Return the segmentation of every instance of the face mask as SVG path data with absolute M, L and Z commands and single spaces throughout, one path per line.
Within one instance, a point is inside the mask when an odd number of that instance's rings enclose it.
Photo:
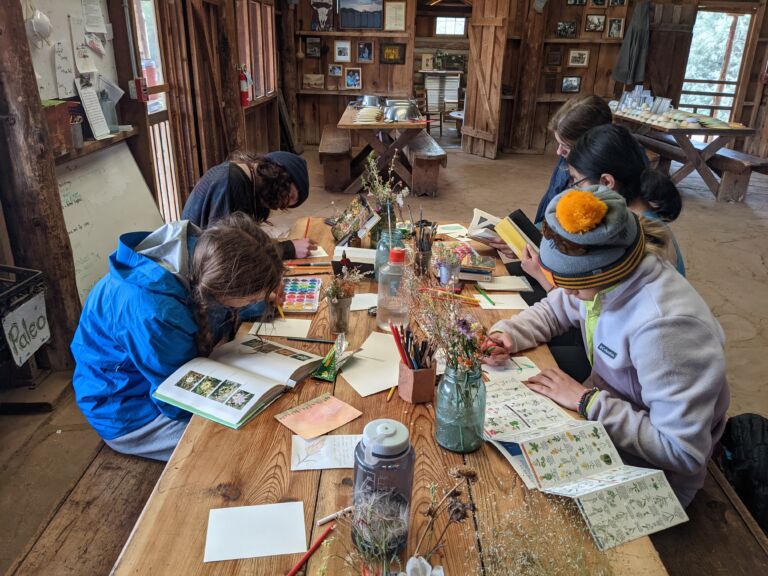
M 52 25 L 48 16 L 39 10 L 35 10 L 31 18 L 25 21 L 27 35 L 29 39 L 37 44 L 41 43 L 49 38 L 52 32 Z

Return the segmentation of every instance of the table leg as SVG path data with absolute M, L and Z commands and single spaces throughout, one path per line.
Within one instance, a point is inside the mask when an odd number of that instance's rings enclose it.
M 732 138 L 728 136 L 719 136 L 702 150 L 697 150 L 686 136 L 676 134 L 673 137 L 685 154 L 688 160 L 681 168 L 671 175 L 673 182 L 678 183 L 695 170 L 698 172 L 713 194 L 717 197 L 719 186 L 719 182 L 711 169 L 707 166 L 706 161 L 710 158 Z
M 395 171 L 404 181 L 408 187 L 412 186 L 411 166 L 402 150 L 421 132 L 421 128 L 404 130 L 394 139 L 388 133 L 385 138 L 379 138 L 377 130 L 360 130 L 359 134 L 368 144 L 370 148 L 378 153 L 377 165 L 380 170 L 386 170 L 397 152 L 393 165 Z M 359 192 L 362 188 L 365 172 L 358 177 L 345 189 L 345 193 L 352 194 Z

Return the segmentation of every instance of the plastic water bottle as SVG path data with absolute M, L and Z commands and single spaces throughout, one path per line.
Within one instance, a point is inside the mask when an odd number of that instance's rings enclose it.
M 402 233 L 398 229 L 382 230 L 376 249 L 374 264 L 374 275 L 377 282 L 379 278 L 379 270 L 388 263 L 390 250 L 396 247 L 405 247 L 403 240 Z
M 374 547 L 379 550 L 385 549 L 390 558 L 405 549 L 408 538 L 409 511 L 412 489 L 415 452 L 410 442 L 408 429 L 402 423 L 389 419 L 377 419 L 365 425 L 362 437 L 355 450 L 354 473 L 354 507 L 352 533 L 353 541 L 358 548 L 364 551 Z
M 378 328 L 389 331 L 389 322 L 400 327 L 408 324 L 408 302 L 403 283 L 405 268 L 405 248 L 394 248 L 390 251 L 388 263 L 379 270 L 378 288 L 377 311 L 376 319 Z

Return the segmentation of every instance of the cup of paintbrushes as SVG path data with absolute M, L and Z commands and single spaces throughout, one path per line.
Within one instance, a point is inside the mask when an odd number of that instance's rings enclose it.
M 414 253 L 413 265 L 414 267 L 414 273 L 418 276 L 423 276 L 429 274 L 432 253 L 430 248 L 424 249 L 418 249 Z

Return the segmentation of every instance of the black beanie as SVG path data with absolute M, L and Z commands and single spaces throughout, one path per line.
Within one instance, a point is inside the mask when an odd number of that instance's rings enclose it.
M 281 151 L 267 153 L 266 158 L 285 169 L 296 186 L 298 191 L 298 201 L 289 208 L 294 208 L 302 204 L 308 198 L 309 190 L 309 182 L 307 166 L 305 159 L 293 153 Z

